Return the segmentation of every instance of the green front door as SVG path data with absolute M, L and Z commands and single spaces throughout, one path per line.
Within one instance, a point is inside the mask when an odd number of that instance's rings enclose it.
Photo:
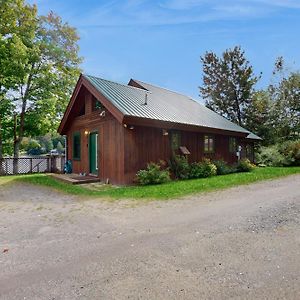
M 89 155 L 90 173 L 93 174 L 98 175 L 98 133 L 94 132 L 92 132 L 91 134 L 90 132 L 89 143 Z

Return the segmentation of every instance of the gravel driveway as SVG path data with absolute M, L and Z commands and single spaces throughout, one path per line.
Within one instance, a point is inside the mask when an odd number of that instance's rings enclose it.
M 285 178 L 177 200 L 142 203 L 131 201 L 110 202 L 72 197 L 44 188 L 21 184 L 0 188 L 0 299 L 230 299 L 300 299 L 300 175 Z

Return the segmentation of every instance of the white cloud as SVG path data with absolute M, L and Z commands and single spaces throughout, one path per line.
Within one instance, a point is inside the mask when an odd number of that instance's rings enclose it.
M 76 25 L 84 27 L 113 27 L 136 26 L 152 26 L 175 25 L 207 22 L 219 20 L 229 20 L 252 19 L 267 16 L 283 8 L 300 8 L 300 0 L 225 0 L 161 0 L 158 2 L 143 0 L 129 0 L 121 2 L 115 0 L 111 0 L 100 6 L 84 13 L 76 19 Z

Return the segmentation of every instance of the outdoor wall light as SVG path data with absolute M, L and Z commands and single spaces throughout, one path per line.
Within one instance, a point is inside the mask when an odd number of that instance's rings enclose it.
M 125 127 L 123 128 L 127 128 L 127 124 L 122 125 Z
M 162 130 L 163 136 L 168 136 L 168 131 L 165 129 Z
M 85 130 L 84 133 L 86 136 L 90 133 L 89 132 L 88 130 Z

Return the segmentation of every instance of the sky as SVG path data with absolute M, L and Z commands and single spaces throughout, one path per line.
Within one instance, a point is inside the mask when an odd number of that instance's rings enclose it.
M 202 83 L 202 67 L 199 59 L 207 51 L 214 51 L 220 56 L 224 50 L 240 45 L 245 52 L 247 58 L 254 67 L 254 71 L 258 76 L 262 71 L 262 77 L 256 88 L 264 88 L 271 82 L 275 59 L 279 56 L 284 56 L 288 70 L 295 70 L 300 69 L 300 0 L 161 0 L 155 1 L 139 0 L 109 1 L 91 0 L 28 0 L 29 3 L 37 3 L 39 14 L 45 14 L 51 10 L 55 12 L 71 25 L 77 28 L 80 36 L 80 54 L 84 59 L 82 66 L 83 73 L 127 84 L 130 78 L 137 79 L 174 90 L 190 96 L 201 101 L 199 94 L 199 87 Z

